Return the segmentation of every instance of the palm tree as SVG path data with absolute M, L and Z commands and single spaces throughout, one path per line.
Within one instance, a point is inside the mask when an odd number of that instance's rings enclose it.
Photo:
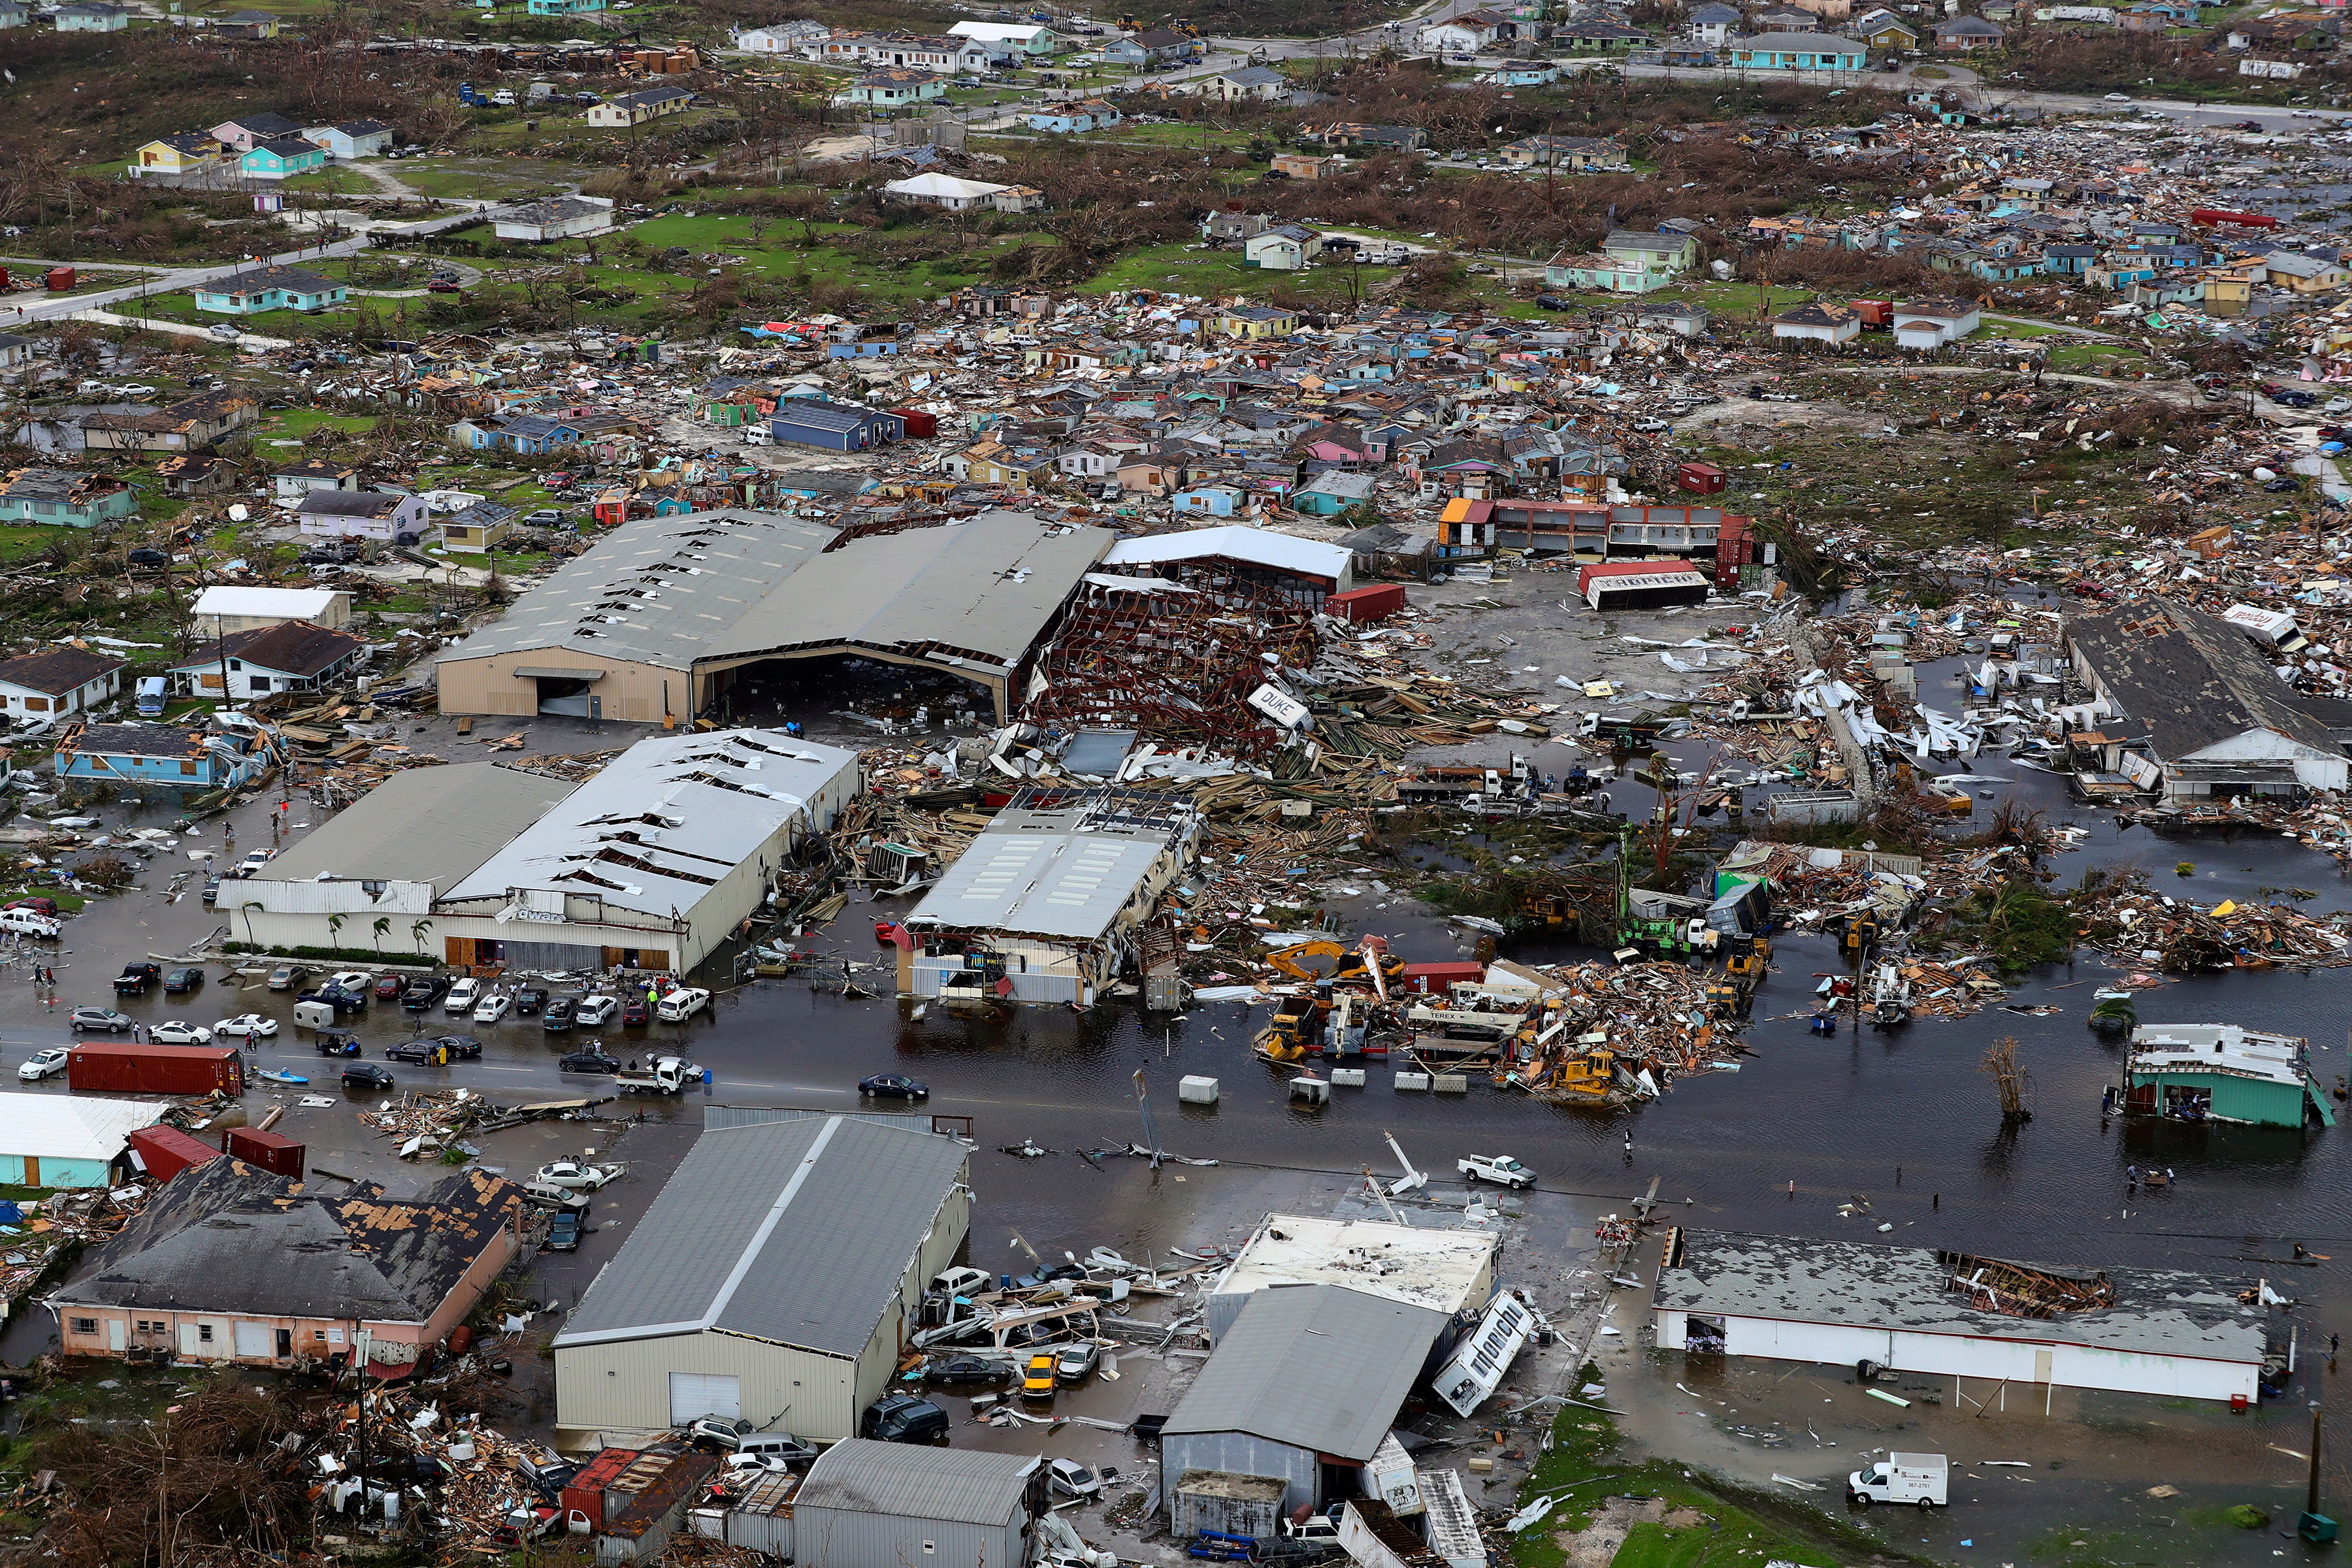
M 2089 1026 L 2103 1032 L 2135 1029 L 2137 1025 L 2136 1007 L 2128 996 L 2109 996 L 2099 999 L 2089 1015 Z
M 424 954 L 424 940 L 433 925 L 431 919 L 420 919 L 412 923 L 411 934 L 414 946 L 420 956 Z
M 388 916 L 379 916 L 372 923 L 371 929 L 372 942 L 380 953 L 382 939 L 390 931 L 392 921 Z
M 339 938 L 340 932 L 347 919 L 345 915 L 338 913 L 330 916 L 327 922 L 331 937 L 330 946 L 340 946 L 339 942 L 332 939 Z
M 244 915 L 247 928 L 248 944 L 258 945 L 254 934 L 252 924 L 252 911 L 265 907 L 257 901 L 246 901 L 239 906 L 240 912 Z

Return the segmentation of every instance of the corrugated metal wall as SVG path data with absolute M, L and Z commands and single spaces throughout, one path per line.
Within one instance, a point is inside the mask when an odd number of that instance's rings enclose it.
M 1178 1542 L 1190 1541 L 1202 1530 L 1254 1537 L 1275 1537 L 1278 1532 L 1281 1511 L 1277 1500 L 1245 1499 L 1184 1491 L 1180 1488 L 1170 1503 L 1171 1532 Z
M 1185 1471 L 1197 1469 L 1279 1479 L 1286 1484 L 1281 1510 L 1286 1513 L 1318 1504 L 1318 1473 L 1315 1456 L 1311 1451 L 1236 1432 L 1161 1436 L 1161 1503 L 1168 1503 L 1168 1492 Z
M 772 1423 L 800 1436 L 826 1442 L 856 1435 L 857 1364 L 845 1357 L 822 1356 L 713 1331 L 564 1348 L 556 1354 L 558 1425 L 572 1430 L 656 1431 L 668 1426 L 670 1371 L 732 1374 L 740 1379 L 740 1405 L 745 1416 L 762 1426 Z
M 797 1507 L 793 1531 L 798 1568 L 1020 1568 L 1024 1557 L 1020 1519 L 1000 1527 L 856 1512 L 835 1508 L 803 1504 Z

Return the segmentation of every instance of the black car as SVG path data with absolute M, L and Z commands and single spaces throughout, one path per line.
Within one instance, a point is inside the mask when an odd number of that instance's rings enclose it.
M 346 1089 L 380 1089 L 392 1088 L 395 1080 L 388 1070 L 370 1063 L 361 1063 L 344 1068 L 341 1074 L 341 1082 Z
M 569 1031 L 574 1026 L 577 1003 L 570 997 L 557 997 L 548 1002 L 542 1016 L 542 1029 L 550 1033 Z
M 437 976 L 419 976 L 409 981 L 401 993 L 401 1005 L 405 1012 L 423 1012 L 428 1010 L 446 992 L 447 984 Z
M 927 1084 L 901 1074 L 881 1074 L 869 1077 L 858 1082 L 860 1095 L 879 1098 L 896 1098 L 908 1100 L 928 1099 L 929 1092 Z
M 582 1234 L 581 1216 L 577 1211 L 567 1208 L 556 1210 L 551 1218 L 548 1235 L 542 1245 L 546 1250 L 556 1251 L 577 1250 Z
M 297 1002 L 313 1001 L 328 1003 L 338 1015 L 361 1013 L 366 1010 L 368 1003 L 364 993 L 347 990 L 331 984 L 299 994 L 296 998 Z
M 560 1071 L 577 1073 L 615 1074 L 623 1069 L 621 1061 L 598 1050 L 583 1050 L 566 1054 L 558 1060 Z
M 385 1059 L 433 1065 L 446 1065 L 448 1061 L 478 1058 L 480 1054 L 480 1044 L 469 1037 L 449 1036 L 421 1037 L 392 1046 L 384 1051 Z
M 1571 301 L 1551 294 L 1538 294 L 1533 302 L 1540 309 L 1556 311 L 1564 311 L 1576 308 Z
M 926 1381 L 944 1384 L 980 1384 L 997 1386 L 1007 1383 L 1013 1376 L 1012 1369 L 1003 1363 L 975 1356 L 958 1356 L 929 1368 L 925 1373 Z
M 889 1394 L 867 1409 L 861 1423 L 860 1436 L 871 1440 L 945 1446 L 949 1440 L 949 1420 L 945 1412 L 929 1401 L 912 1394 Z
M 208 908 L 215 906 L 217 901 L 222 879 L 219 874 L 215 873 L 207 876 L 204 885 L 201 899 L 204 905 Z
M 167 994 L 179 994 L 194 991 L 202 985 L 206 976 L 202 969 L 191 966 L 181 966 L 168 971 L 163 977 L 163 990 Z
M 531 1016 L 540 1014 L 550 1001 L 551 994 L 547 987 L 525 986 L 515 992 L 513 1011 L 517 1016 Z
M 144 995 L 152 984 L 161 980 L 162 967 L 155 963 L 141 962 L 127 963 L 112 984 L 118 995 Z
M 315 1038 L 317 1053 L 327 1057 L 355 1058 L 362 1054 L 362 1047 L 357 1037 L 347 1031 L 333 1029 L 322 1029 L 317 1032 Z
M 153 567 L 168 566 L 172 557 L 165 552 L 151 548 L 138 548 L 128 551 L 126 559 L 132 565 Z

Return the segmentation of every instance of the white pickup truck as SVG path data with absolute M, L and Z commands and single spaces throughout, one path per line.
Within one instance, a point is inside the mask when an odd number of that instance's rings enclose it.
M 1533 1186 L 1538 1178 L 1536 1173 L 1506 1153 L 1488 1156 L 1469 1156 L 1457 1161 L 1457 1172 L 1473 1184 L 1482 1181 L 1494 1183 L 1515 1190 Z
M 682 1093 L 688 1087 L 700 1079 L 703 1069 L 698 1066 L 676 1056 L 654 1058 L 648 1071 L 616 1074 L 613 1081 L 619 1092 L 671 1095 Z
M 1887 1458 L 1848 1477 L 1849 1499 L 1866 1507 L 1871 1503 L 1914 1504 L 1924 1510 L 1947 1504 L 1949 1462 L 1946 1455 L 1890 1453 Z

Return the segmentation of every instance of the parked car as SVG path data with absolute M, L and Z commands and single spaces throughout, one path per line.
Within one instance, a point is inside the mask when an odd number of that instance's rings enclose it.
M 579 1001 L 574 1013 L 580 1026 L 592 1027 L 603 1025 L 619 1010 L 620 1004 L 617 998 L 608 994 L 598 994 L 585 996 Z
M 59 907 L 54 900 L 44 896 L 30 896 L 8 901 L 4 907 L 8 910 L 28 910 L 52 920 L 59 919 Z
M 623 1064 L 619 1059 L 596 1049 L 591 1049 L 568 1053 L 559 1059 L 559 1070 L 562 1072 L 597 1074 L 616 1074 L 622 1070 Z
M 583 1232 L 582 1216 L 578 1211 L 571 1208 L 561 1208 L 554 1211 L 551 1216 L 548 1234 L 542 1244 L 544 1249 L 551 1251 L 577 1250 Z
M 1053 1352 L 1040 1352 L 1028 1358 L 1023 1378 L 1021 1395 L 1025 1400 L 1047 1400 L 1053 1397 L 1056 1390 L 1055 1370 L 1058 1358 Z
M 149 1037 L 154 1043 L 171 1045 L 210 1045 L 214 1037 L 211 1030 L 185 1020 L 173 1019 L 160 1022 L 149 1027 Z
M 927 1084 L 902 1074 L 877 1074 L 860 1080 L 857 1089 L 862 1096 L 879 1098 L 894 1098 L 908 1100 L 928 1100 L 929 1092 Z
M 394 1088 L 394 1080 L 393 1075 L 386 1069 L 370 1063 L 358 1063 L 343 1068 L 341 1078 L 345 1089 L 383 1089 Z
M 1482 1181 L 1494 1183 L 1516 1190 L 1534 1186 L 1538 1174 L 1512 1157 L 1506 1154 L 1467 1156 L 1457 1161 L 1457 1171 L 1471 1185 Z
M 215 1037 L 254 1039 L 274 1037 L 280 1027 L 276 1019 L 256 1013 L 248 1013 L 220 1020 L 212 1027 Z M 329 1031 L 321 1031 L 322 1037 Z
M 126 552 L 126 561 L 131 565 L 146 567 L 162 567 L 170 565 L 171 556 L 164 551 L 142 547 Z
M 162 972 L 160 964 L 147 961 L 126 963 L 113 983 L 114 991 L 121 995 L 144 995 L 152 984 L 159 983 Z
M 404 1011 L 416 1013 L 428 1011 L 446 991 L 446 985 L 438 976 L 412 976 L 401 991 L 401 1005 Z
M 620 1176 L 623 1171 L 617 1166 L 603 1166 L 573 1161 L 557 1161 L 541 1167 L 535 1174 L 534 1181 L 572 1191 L 594 1191 Z
M 454 1016 L 468 1014 L 476 1003 L 482 989 L 481 981 L 470 976 L 457 979 L 451 985 L 444 999 L 445 1011 Z
M 635 996 L 624 1002 L 619 1020 L 624 1027 L 644 1027 L 649 1026 L 651 1019 L 651 1006 L 642 996 Z
M 279 854 L 277 849 L 264 847 L 250 851 L 239 863 L 236 873 L 240 878 L 250 878 Z
M 311 991 L 298 994 L 297 1001 L 312 1001 L 328 1003 L 338 1015 L 365 1012 L 369 1004 L 365 992 L 355 992 L 330 984 Z
M 545 1007 L 551 997 L 551 993 L 547 988 L 540 986 L 524 986 L 515 991 L 513 1010 L 518 1016 L 535 1016 Z
M 362 1047 L 357 1036 L 348 1031 L 330 1028 L 317 1031 L 315 1040 L 317 1053 L 326 1057 L 352 1058 L 362 1055 Z
M 483 996 L 476 1005 L 471 1016 L 472 1021 L 480 1024 L 494 1024 L 503 1018 L 513 1005 L 512 997 L 505 994 L 493 992 Z
M 436 279 L 428 280 L 425 287 L 428 293 L 457 293 L 462 292 L 461 285 L 453 280 Z
M 435 1063 L 444 1059 L 452 1060 L 477 1059 L 481 1054 L 480 1043 L 470 1037 L 452 1036 L 425 1037 L 400 1043 L 387 1048 L 383 1054 L 387 1059 L 423 1063 Z
M 1054 1374 L 1062 1384 L 1075 1386 L 1085 1383 L 1094 1375 L 1100 1364 L 1101 1348 L 1090 1342 L 1082 1342 L 1066 1346 L 1058 1352 Z
M 576 1004 L 569 997 L 555 997 L 549 1002 L 543 1012 L 541 1021 L 543 1030 L 549 1033 L 566 1032 L 572 1028 L 576 1014 Z
M 201 901 L 207 909 L 216 905 L 222 879 L 220 873 L 211 873 L 206 876 L 202 891 Z
M 39 1081 L 66 1070 L 70 1052 L 65 1047 L 48 1047 L 37 1052 L 18 1068 L 18 1077 L 25 1081 Z
M 888 1394 L 867 1409 L 861 1420 L 860 1436 L 871 1440 L 945 1445 L 949 1439 L 949 1421 L 945 1412 L 929 1401 L 908 1394 Z
M 935 1384 L 953 1385 L 979 1384 L 1000 1386 L 1011 1379 L 1013 1370 L 1004 1363 L 976 1356 L 958 1356 L 935 1364 L 926 1370 L 926 1380 Z
M 167 971 L 163 978 L 163 992 L 168 994 L 183 994 L 195 991 L 205 983 L 205 975 L 202 969 L 191 966 L 181 966 Z
M 96 1029 L 110 1033 L 127 1032 L 134 1026 L 134 1021 L 127 1016 L 108 1008 L 92 1006 L 76 1007 L 68 1016 L 68 1026 L 75 1034 Z

